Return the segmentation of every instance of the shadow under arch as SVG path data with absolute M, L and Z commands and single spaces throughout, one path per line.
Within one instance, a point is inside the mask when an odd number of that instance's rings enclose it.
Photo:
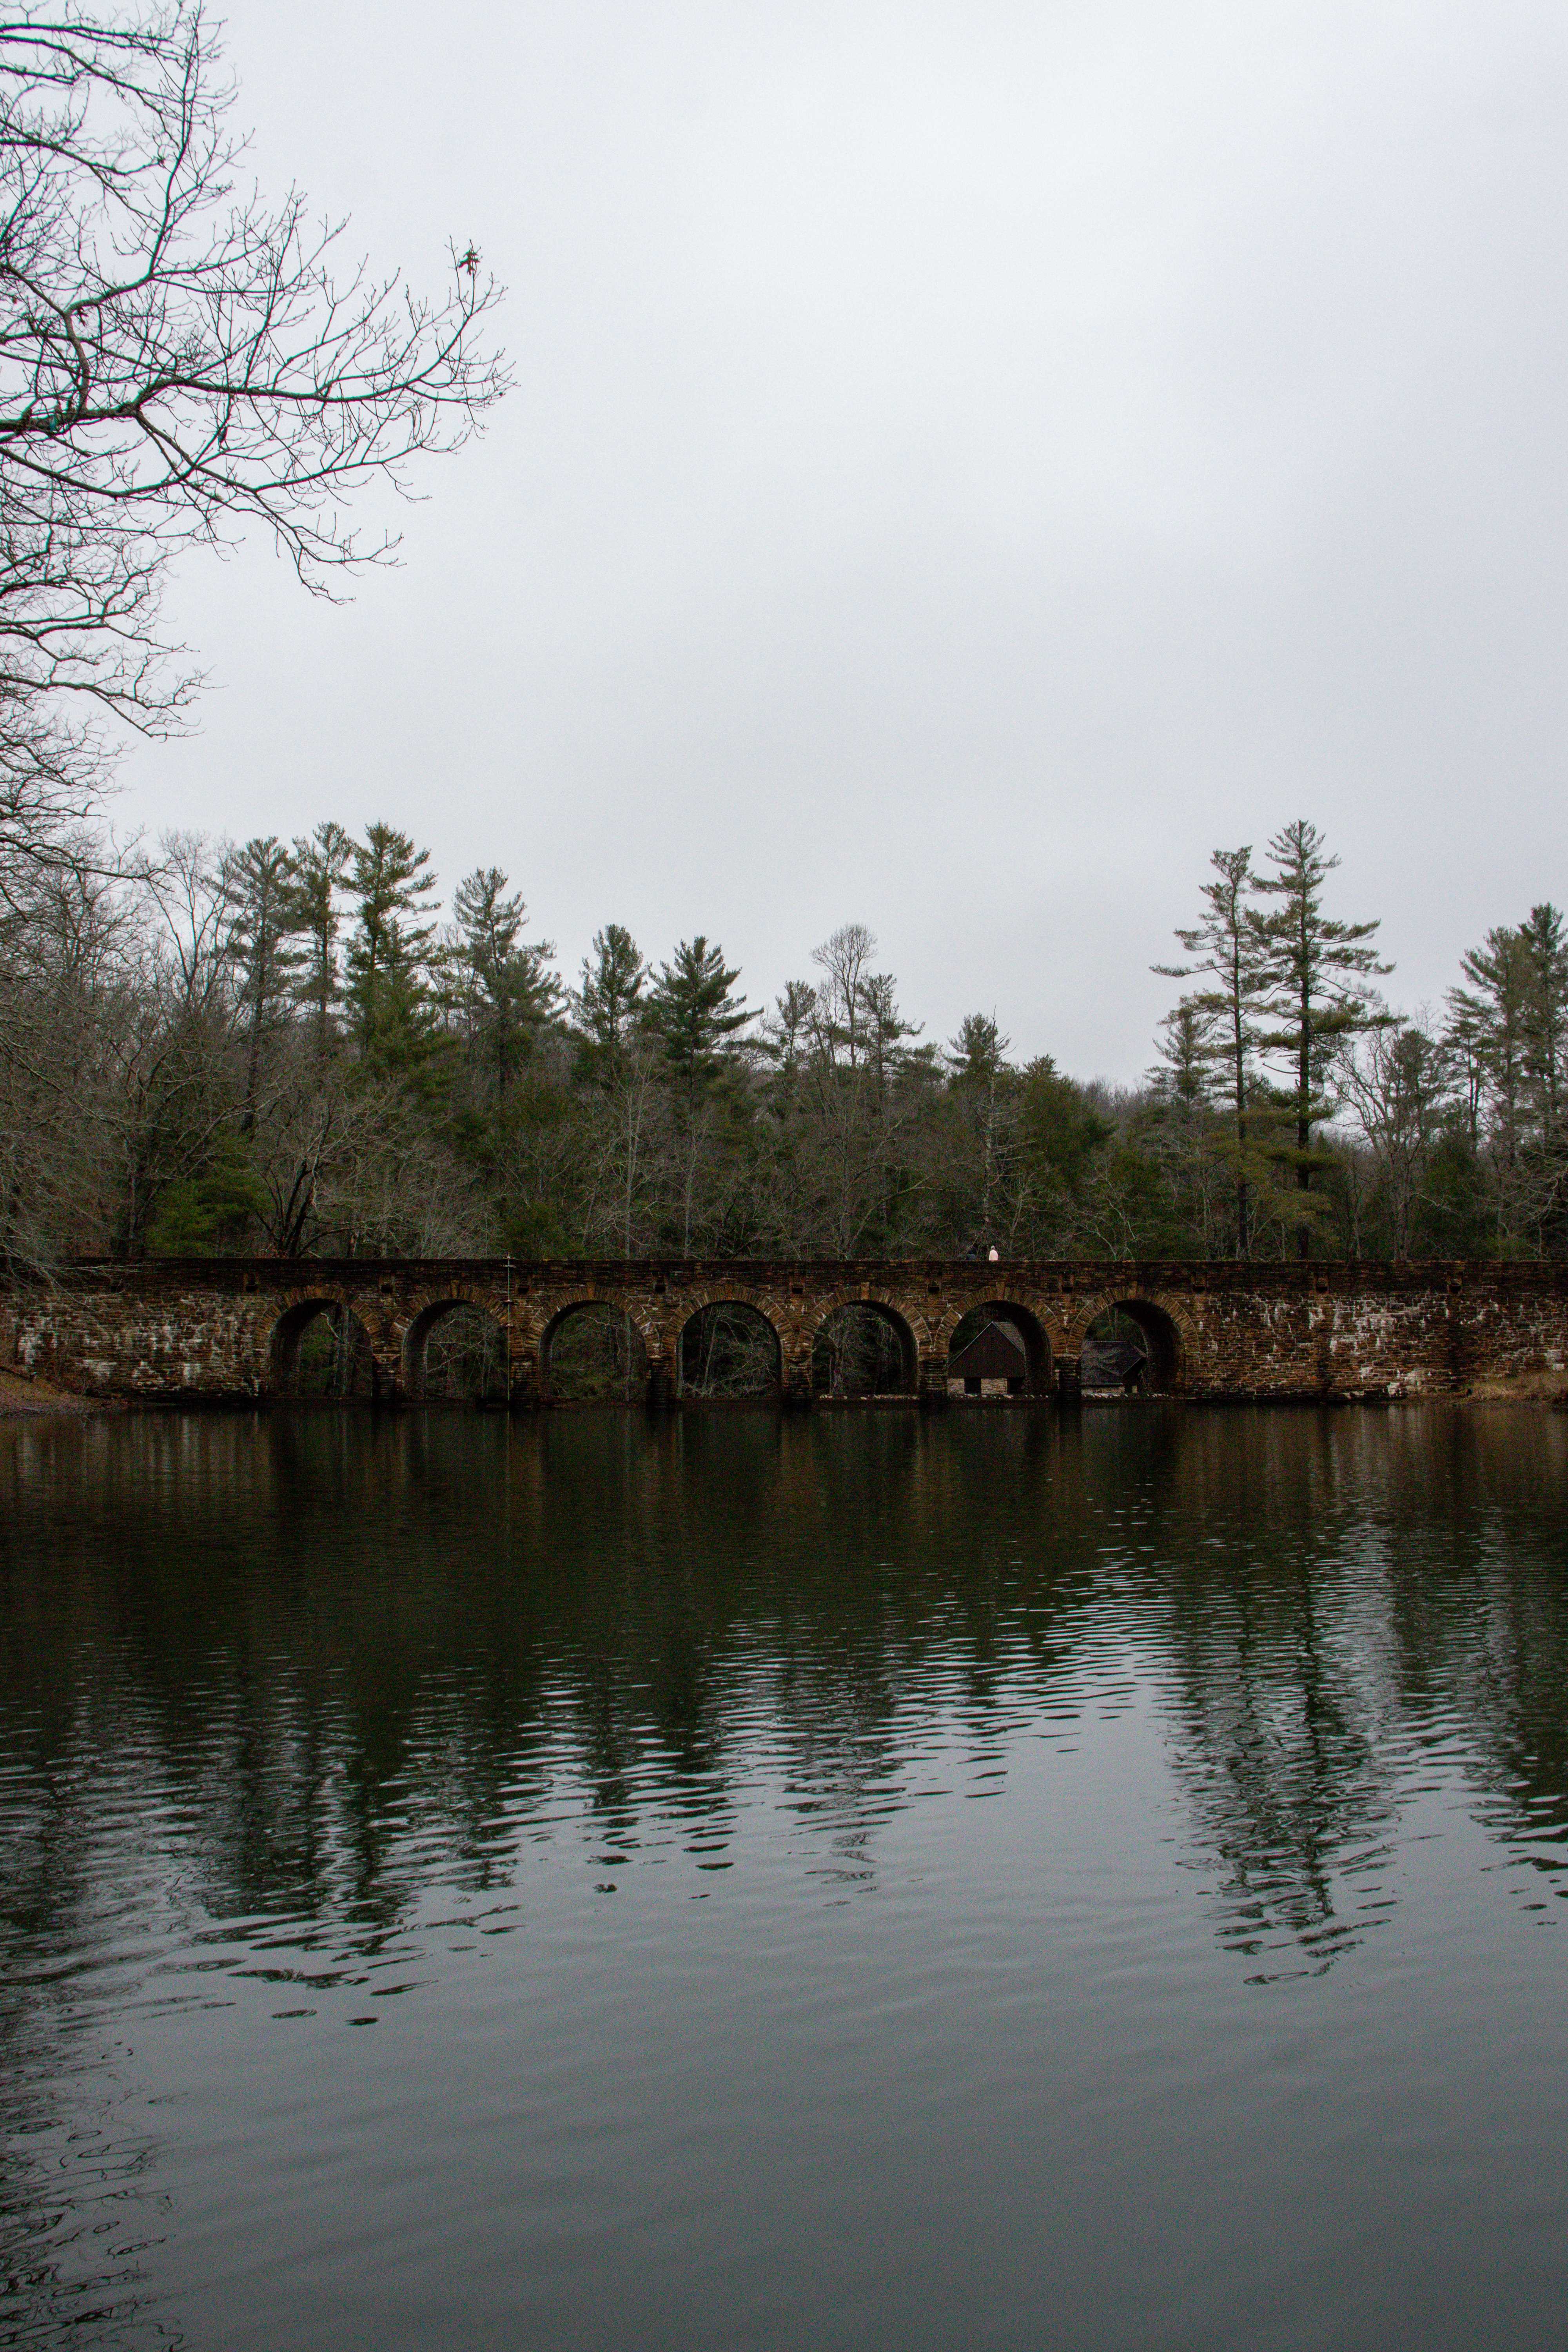
M 646 1340 L 637 1322 L 625 1308 L 602 1299 L 584 1298 L 569 1301 L 552 1317 L 541 1335 L 539 1360 L 541 1396 L 547 1402 L 643 1402 L 647 1399 L 649 1370 Z
M 489 1310 L 470 1298 L 459 1296 L 430 1303 L 415 1317 L 405 1334 L 402 1351 L 405 1389 L 408 1398 L 418 1401 L 504 1401 L 508 1393 L 508 1338 L 504 1327 Z M 439 1362 L 432 1360 L 430 1342 L 437 1336 Z
M 674 1354 L 679 1395 L 707 1399 L 777 1399 L 783 1389 L 783 1350 L 779 1332 L 763 1310 L 749 1301 L 718 1298 L 695 1308 L 680 1328 Z
M 1184 1374 L 1181 1335 L 1172 1315 L 1151 1300 L 1135 1296 L 1109 1297 L 1085 1331 L 1081 1360 L 1092 1364 L 1097 1353 L 1109 1362 L 1118 1352 L 1124 1360 L 1113 1367 L 1113 1376 L 1096 1380 L 1086 1370 L 1082 1385 L 1090 1391 L 1115 1388 L 1133 1394 L 1166 1394 L 1180 1389 Z
M 273 1328 L 269 1345 L 270 1387 L 273 1396 L 289 1399 L 376 1400 L 381 1385 L 368 1333 L 360 1318 L 339 1298 L 323 1297 L 299 1301 L 282 1313 Z
M 1032 1311 L 1012 1300 L 999 1297 L 985 1301 L 968 1310 L 954 1328 L 948 1344 L 948 1362 L 993 1322 L 1004 1322 L 1016 1331 L 1023 1343 L 1026 1363 L 1026 1393 L 1032 1396 L 1048 1396 L 1052 1391 L 1054 1368 L 1051 1340 L 1044 1325 Z
M 917 1393 L 919 1350 L 912 1328 L 901 1314 L 886 1301 L 868 1298 L 843 1300 L 831 1307 L 819 1321 L 811 1339 L 811 1379 L 814 1394 L 838 1397 Z

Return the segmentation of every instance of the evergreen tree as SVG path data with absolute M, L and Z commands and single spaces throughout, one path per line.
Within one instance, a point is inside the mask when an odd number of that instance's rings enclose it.
M 1264 1171 L 1253 1132 L 1258 1121 L 1253 1066 L 1259 1042 L 1258 1021 L 1268 970 L 1249 898 L 1255 887 L 1249 845 L 1232 850 L 1215 850 L 1210 858 L 1215 878 L 1201 888 L 1204 911 L 1198 924 L 1174 932 L 1189 961 L 1179 966 L 1156 965 L 1152 968 L 1165 977 L 1205 979 L 1209 984 L 1182 1002 L 1195 1025 L 1202 1024 L 1205 1054 L 1222 1072 L 1231 1129 L 1227 1154 L 1234 1171 L 1237 1256 L 1247 1257 L 1252 1249 L 1254 1193 Z
M 1268 855 L 1277 871 L 1258 880 L 1256 888 L 1279 901 L 1272 914 L 1253 914 L 1250 927 L 1257 942 L 1267 994 L 1263 1008 L 1277 1024 L 1258 1037 L 1260 1049 L 1289 1055 L 1293 1082 L 1281 1099 L 1294 1127 L 1294 1146 L 1289 1154 L 1297 1195 L 1296 1253 L 1305 1258 L 1310 1248 L 1312 1178 L 1328 1161 L 1312 1145 L 1313 1129 L 1331 1115 L 1333 1105 L 1325 1089 L 1331 1055 L 1341 1041 L 1387 1024 L 1391 1017 L 1355 987 L 1390 971 L 1370 944 L 1380 924 L 1375 920 L 1349 924 L 1324 914 L 1322 887 L 1341 860 L 1325 855 L 1322 837 L 1310 823 L 1299 818 L 1270 841 Z
M 425 983 L 436 940 L 429 901 L 436 887 L 429 849 L 416 850 L 408 835 L 379 822 L 367 827 L 363 842 L 353 845 L 350 887 L 355 904 L 355 926 L 347 958 L 347 992 L 362 1048 L 384 1063 L 407 1063 L 426 1039 Z
M 1500 925 L 1488 932 L 1483 947 L 1465 953 L 1460 968 L 1470 987 L 1450 991 L 1450 1034 L 1462 1031 L 1483 1071 L 1500 1155 L 1510 1169 L 1517 1160 L 1521 1137 L 1530 977 L 1529 960 L 1519 930 Z
M 905 1041 L 919 1037 L 924 1024 L 908 1022 L 898 1009 L 895 977 L 891 974 L 879 973 L 867 976 L 860 988 L 866 1066 L 871 1076 L 878 1097 L 885 1103 L 894 1079 L 916 1068 L 935 1069 L 934 1047 L 907 1050 Z
M 817 992 L 813 982 L 796 979 L 787 982 L 764 1026 L 761 1051 L 776 1070 L 784 1097 L 793 1096 L 795 1081 L 810 1045 L 817 1013 Z
M 613 1076 L 624 1057 L 640 1007 L 649 971 L 629 930 L 613 922 L 595 934 L 591 957 L 584 958 L 579 989 L 572 1001 L 572 1011 L 587 1047 L 589 1062 L 601 1076 Z
M 970 1146 L 972 1195 L 965 1239 L 985 1244 L 997 1238 L 1003 1226 L 1003 1192 L 1014 1155 L 1016 1124 L 1017 1076 L 1006 1059 L 1011 1042 L 994 1017 L 973 1013 L 961 1022 L 959 1032 L 945 1051 L 950 1097 Z
M 317 1056 L 324 1055 L 334 1037 L 336 1008 L 342 992 L 337 945 L 341 919 L 340 898 L 346 886 L 353 856 L 353 844 L 343 827 L 330 820 L 319 824 L 310 835 L 294 839 L 289 863 L 290 927 L 306 940 L 294 981 L 298 1001 L 310 1008 Z
M 458 1008 L 469 1034 L 470 1051 L 489 1067 L 498 1095 L 503 1096 L 539 1025 L 550 1017 L 559 995 L 559 984 L 547 967 L 554 948 L 549 943 L 520 944 L 526 911 L 521 896 L 507 896 L 508 877 L 494 866 L 476 870 L 459 884 L 452 900 L 455 922 L 447 957 L 455 974 Z
M 292 938 L 296 929 L 292 858 L 280 842 L 271 836 L 253 839 L 225 859 L 221 884 L 230 918 L 230 948 L 239 977 L 239 997 L 246 1034 L 246 1074 L 240 1123 L 241 1134 L 250 1134 L 255 1124 L 264 1037 L 282 1020 L 302 960 Z
M 1472 1067 L 1472 1092 L 1484 1102 L 1499 1236 L 1510 1245 L 1558 1246 L 1568 1182 L 1568 1068 L 1565 1065 L 1565 1036 L 1568 1033 L 1568 948 L 1561 913 L 1545 901 L 1520 927 L 1494 926 L 1481 947 L 1466 954 L 1460 966 L 1468 986 L 1450 992 L 1447 1037 Z
M 1184 999 L 1163 1018 L 1156 1047 L 1158 1061 L 1148 1078 L 1156 1091 L 1191 1112 L 1210 1109 L 1213 1101 L 1212 1067 L 1215 1058 L 1214 1017 L 1191 998 Z
M 731 1039 L 752 1019 L 752 1010 L 733 995 L 740 970 L 726 968 L 721 949 L 700 935 L 678 945 L 671 961 L 661 965 L 647 1001 L 649 1024 L 661 1044 L 665 1059 L 678 1095 L 690 1110 L 732 1062 Z
M 719 1082 L 733 1067 L 735 1035 L 752 1017 L 751 1010 L 733 994 L 740 970 L 726 967 L 721 949 L 701 935 L 679 944 L 670 961 L 661 965 L 647 1001 L 647 1024 L 659 1042 L 675 1101 L 683 1162 L 682 1252 L 689 1256 L 696 1178 L 704 1130 L 703 1110 Z
M 962 1020 L 958 1033 L 943 1054 L 952 1084 L 993 1087 L 1007 1066 L 1006 1055 L 1012 1040 L 1002 1034 L 995 1017 L 973 1013 Z
M 1568 946 L 1562 912 L 1547 901 L 1533 908 L 1519 936 L 1525 963 L 1523 1069 L 1533 1096 L 1536 1118 L 1543 1142 L 1556 1138 L 1560 1129 L 1568 1070 L 1565 1066 L 1565 1034 L 1568 1030 Z

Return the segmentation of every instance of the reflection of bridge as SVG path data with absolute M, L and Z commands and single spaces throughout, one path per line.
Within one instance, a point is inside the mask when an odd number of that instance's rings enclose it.
M 639 1337 L 650 1403 L 680 1393 L 683 1334 L 703 1309 L 722 1302 L 763 1318 L 777 1393 L 792 1402 L 810 1400 L 814 1346 L 841 1309 L 868 1311 L 891 1338 L 886 1388 L 930 1402 L 945 1397 L 952 1336 L 991 1318 L 1009 1323 L 1025 1343 L 1027 1394 L 1076 1396 L 1084 1339 L 1101 1317 L 1119 1309 L 1142 1330 L 1151 1389 L 1198 1397 L 1465 1393 L 1478 1385 L 1568 1386 L 1568 1264 L 1303 1264 L 910 1261 L 887 1262 L 691 1261 L 576 1262 L 197 1259 L 78 1263 L 50 1279 L 0 1286 L 0 1366 L 31 1370 L 73 1390 L 103 1395 L 231 1398 L 287 1394 L 306 1330 L 324 1314 L 341 1328 L 356 1318 L 375 1394 L 388 1401 L 422 1394 L 427 1339 L 443 1318 L 466 1307 L 490 1319 L 505 1391 L 518 1404 L 550 1401 L 552 1350 L 569 1318 L 590 1307 L 608 1308 Z

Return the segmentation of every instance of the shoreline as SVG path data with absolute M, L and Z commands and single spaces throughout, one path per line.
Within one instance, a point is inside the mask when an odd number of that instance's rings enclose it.
M 1481 1382 L 1469 1391 L 1417 1392 L 1205 1396 L 1128 1396 L 1113 1391 L 1086 1391 L 1069 1410 L 1095 1412 L 1184 1402 L 1209 1411 L 1241 1406 L 1274 1405 L 1288 1408 L 1373 1406 L 1381 1409 L 1436 1404 L 1483 1408 L 1524 1407 L 1538 1411 L 1568 1412 L 1568 1386 L 1561 1374 L 1526 1375 L 1516 1382 Z M 54 1417 L 80 1418 L 142 1410 L 158 1414 L 188 1411 L 217 1416 L 239 1409 L 256 1412 L 300 1411 L 302 1401 L 283 1397 L 85 1395 L 59 1388 L 41 1378 L 0 1369 L 0 1424 Z M 472 1402 L 400 1399 L 377 1404 L 368 1398 L 304 1400 L 302 1409 L 405 1414 L 427 1411 L 457 1414 L 478 1409 Z M 1056 1397 L 957 1399 L 944 1403 L 942 1411 L 982 1414 L 1064 1410 Z M 814 1400 L 814 1409 L 832 1413 L 920 1410 L 916 1397 L 891 1394 Z M 703 1413 L 785 1410 L 779 1399 L 750 1398 L 682 1398 L 666 1410 Z M 554 1400 L 546 1407 L 515 1408 L 520 1418 L 603 1410 L 644 1412 L 640 1400 Z
M 10 1370 L 0 1370 L 0 1421 L 40 1418 L 57 1414 L 78 1416 L 117 1409 L 120 1400 L 86 1397 L 58 1388 L 41 1378 Z

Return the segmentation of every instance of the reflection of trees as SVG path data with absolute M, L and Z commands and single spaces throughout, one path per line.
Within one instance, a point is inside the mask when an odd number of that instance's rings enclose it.
M 948 1460 L 928 1427 L 903 1414 L 819 1432 L 768 1416 L 719 1423 L 566 1417 L 540 1425 L 279 1414 L 259 1420 L 161 1417 L 61 1433 L 12 1456 L 14 1526 L 63 1477 L 93 1498 L 87 1511 L 50 1517 L 48 1558 L 28 1557 L 13 1595 L 37 1622 L 0 1658 L 0 1705 L 21 1705 L 24 1656 L 52 1694 L 50 1769 L 64 1787 L 89 1753 L 131 1763 L 171 1824 L 183 1881 L 208 1916 L 259 1938 L 272 1921 L 300 1940 L 319 1927 L 342 1968 L 363 1959 L 410 1915 L 432 1873 L 478 1887 L 501 1877 L 520 1822 L 558 1811 L 563 1781 L 626 1834 L 729 1822 L 759 1748 L 786 1801 L 844 1839 L 899 1789 L 898 1733 L 932 1703 L 923 1683 L 940 1662 L 942 1702 L 984 1723 L 1002 1679 L 993 1632 L 1005 1607 L 1007 1505 L 985 1460 Z M 1052 1425 L 1030 1422 L 1010 1433 L 1019 1465 L 1060 1454 Z M 116 1530 L 112 1563 L 98 1552 L 103 1525 Z
M 1173 1659 L 1179 1684 L 1179 1764 L 1200 1836 L 1220 1863 L 1219 1906 L 1226 1940 L 1250 1955 L 1284 1943 L 1310 1965 L 1323 1967 L 1363 1929 L 1357 1888 L 1375 1890 L 1395 1811 L 1386 1763 L 1380 1756 L 1373 1704 L 1347 1657 L 1327 1635 L 1310 1579 L 1264 1575 L 1201 1613 L 1183 1608 L 1174 1629 Z
M 54 1630 L 62 1601 L 83 1650 L 101 1642 L 109 1631 L 90 1578 L 60 1593 L 16 1583 L 5 1528 L 14 1525 L 15 1479 L 0 1503 L 0 2305 L 26 2295 L 28 2341 L 53 2342 L 110 2318 L 125 2347 L 161 2340 L 142 2302 L 137 2245 L 159 2226 L 154 2135 L 131 2125 L 119 2106 L 114 2045 L 97 2031 L 94 1997 L 118 1950 L 117 1879 L 134 1871 L 134 1843 L 118 1814 L 115 1767 L 92 1754 L 100 1723 L 90 1697 L 56 1672 Z M 115 1995 L 125 1988 L 117 1972 L 110 1978 Z
M 1344 1491 L 1340 1429 L 1313 1414 L 1169 1417 L 1149 1505 L 1166 1555 L 1155 1601 L 1172 1680 L 1174 1759 L 1203 1848 L 1219 1866 L 1214 1898 L 1225 1941 L 1249 1957 L 1285 1951 L 1265 1969 L 1323 1968 L 1365 1930 L 1396 1811 L 1383 1725 L 1381 1595 L 1358 1574 L 1358 1549 L 1366 1535 L 1355 1493 Z
M 1399 1810 L 1439 1771 L 1485 1790 L 1493 1832 L 1527 1841 L 1541 1867 L 1556 1867 L 1541 1845 L 1568 1828 L 1568 1748 L 1563 1706 L 1568 1634 L 1555 1561 L 1555 1511 L 1568 1454 L 1560 1423 L 1437 1409 L 1397 1415 L 1238 1413 L 1164 1416 L 1142 1508 L 1163 1565 L 1139 1580 L 1173 1676 L 1174 1759 L 1203 1846 L 1221 1865 L 1215 1904 L 1224 1938 L 1249 1955 L 1292 1948 L 1299 1957 L 1268 1965 L 1324 1967 L 1393 1908 L 1386 1872 Z M 1128 1425 L 1105 1431 L 1105 1444 L 1140 1444 L 1141 1432 Z
M 660 1847 L 697 1872 L 728 1868 L 749 1814 L 784 1811 L 801 1870 L 846 1895 L 877 1880 L 887 1823 L 934 1780 L 977 1789 L 1027 1738 L 1149 1695 L 1160 1711 L 1215 1934 L 1257 1975 L 1328 1966 L 1389 1909 L 1384 1855 L 1411 1790 L 1474 1787 L 1492 1835 L 1553 1870 L 1568 1836 L 1567 1635 L 1558 1535 L 1568 1425 L 1501 1414 L 1207 1413 L 1176 1408 L 1083 1416 L 701 1415 L 571 1414 L 521 1425 L 487 1415 L 161 1417 L 0 1432 L 0 2063 L 13 2154 L 0 2198 L 0 2252 L 44 2329 L 108 2308 L 126 2345 L 155 2335 L 134 2249 L 163 2231 L 158 2137 L 115 2053 L 129 2003 L 196 2003 L 240 1973 L 308 2003 L 327 1985 L 393 1990 L 442 1916 L 507 1911 L 527 1841 L 577 1842 L 595 1880 Z M 145 1926 L 121 1915 L 128 1889 L 158 1912 Z
M 1568 1749 L 1561 1706 L 1568 1635 L 1551 1555 L 1567 1430 L 1504 1415 L 1205 1414 L 1173 1409 L 1066 1420 L 1037 1415 L 934 1423 L 904 1412 L 845 1418 L 561 1416 L 538 1424 L 437 1416 L 158 1417 L 7 1433 L 0 1460 L 0 1722 L 27 1726 L 19 1759 L 0 1866 L 14 1952 L 81 1943 L 108 1835 L 95 1788 L 154 1811 L 195 1922 L 281 1976 L 353 1983 L 394 1964 L 435 1889 L 504 1892 L 520 1836 L 578 1835 L 599 1854 L 661 1843 L 721 1867 L 749 1805 L 784 1806 L 832 1873 L 873 1876 L 880 1825 L 921 1786 L 934 1748 L 1005 1767 L 1016 1727 L 1081 1710 L 1113 1676 L 1142 1680 L 1167 1706 L 1173 1759 L 1201 1850 L 1217 1864 L 1216 1917 L 1227 1944 L 1325 1966 L 1385 1902 L 1381 1856 L 1421 1743 L 1459 1744 L 1496 1828 L 1548 1864 L 1568 1827 Z

